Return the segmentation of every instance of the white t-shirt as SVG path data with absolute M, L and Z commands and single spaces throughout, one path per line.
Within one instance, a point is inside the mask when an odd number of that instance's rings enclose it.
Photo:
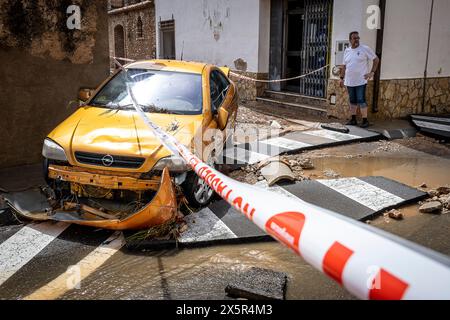
M 350 47 L 345 50 L 344 55 L 344 64 L 346 67 L 345 82 L 345 86 L 354 87 L 364 85 L 368 82 L 364 77 L 365 75 L 369 73 L 369 63 L 377 57 L 373 50 L 369 47 L 365 45 L 361 45 L 354 49 Z

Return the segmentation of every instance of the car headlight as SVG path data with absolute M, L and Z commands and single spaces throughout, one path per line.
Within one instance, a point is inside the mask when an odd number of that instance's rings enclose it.
M 53 141 L 49 139 L 45 139 L 44 142 L 42 153 L 43 156 L 48 159 L 62 161 L 68 161 L 65 152 L 63 148 Z
M 153 166 L 153 170 L 162 171 L 166 166 L 172 172 L 184 172 L 189 171 L 191 167 L 185 162 L 183 158 L 176 156 L 169 156 L 171 157 L 164 158 L 158 161 L 154 167 Z

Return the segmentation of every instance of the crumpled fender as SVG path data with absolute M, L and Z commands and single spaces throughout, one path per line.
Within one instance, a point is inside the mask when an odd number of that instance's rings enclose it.
M 12 206 L 14 210 L 23 216 L 32 220 L 41 221 L 56 221 L 69 223 L 98 228 L 114 230 L 141 230 L 164 224 L 172 219 L 176 216 L 178 207 L 177 204 L 176 191 L 167 168 L 164 168 L 159 189 L 151 202 L 141 210 L 133 214 L 122 220 L 116 219 L 110 219 L 102 220 L 91 218 L 82 219 L 71 215 L 70 212 L 66 212 L 62 210 L 56 210 L 52 216 L 47 215 L 41 211 L 37 212 L 33 212 L 25 210 L 16 204 Z

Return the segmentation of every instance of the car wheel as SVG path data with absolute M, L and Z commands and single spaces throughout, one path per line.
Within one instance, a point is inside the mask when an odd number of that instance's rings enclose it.
M 185 181 L 182 186 L 184 194 L 190 205 L 196 207 L 196 208 L 205 207 L 211 202 L 215 194 L 214 190 L 209 187 L 206 182 L 199 178 L 195 172 L 189 172 Z

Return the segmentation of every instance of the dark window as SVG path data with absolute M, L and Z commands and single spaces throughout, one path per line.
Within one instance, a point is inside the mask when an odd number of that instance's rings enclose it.
M 167 59 L 171 60 L 176 59 L 175 42 L 175 20 L 169 20 L 167 21 L 162 21 L 159 23 L 160 33 L 160 58 Z
M 121 25 L 117 25 L 114 29 L 114 53 L 115 57 L 122 58 L 126 58 L 125 45 L 125 36 L 124 29 Z
M 139 15 L 137 23 L 137 38 L 139 39 L 144 37 L 143 32 L 143 23 L 141 18 Z
M 211 102 L 211 108 L 213 113 L 216 113 L 222 104 L 225 98 L 229 88 L 230 84 L 228 80 L 220 71 L 215 70 L 211 72 L 210 79 Z

